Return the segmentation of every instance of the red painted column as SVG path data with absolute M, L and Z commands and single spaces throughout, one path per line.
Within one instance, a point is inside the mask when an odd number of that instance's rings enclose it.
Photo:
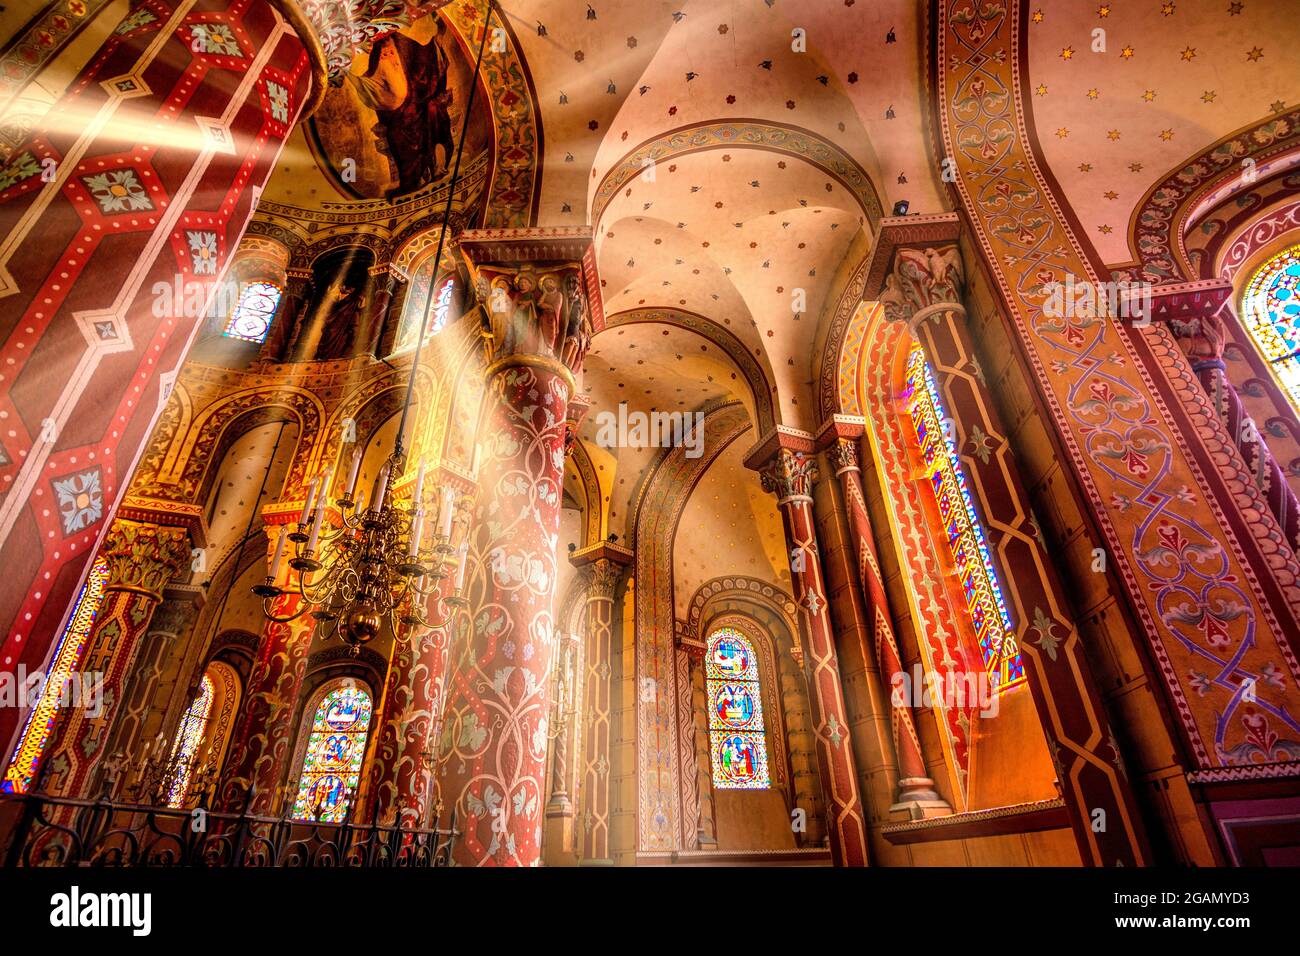
M 591 261 L 589 230 L 467 231 L 459 244 L 475 268 L 480 297 L 492 329 L 480 438 L 479 496 L 466 582 L 470 631 L 453 661 L 439 754 L 438 781 L 445 815 L 454 810 L 460 831 L 454 851 L 457 864 L 536 866 L 540 861 L 546 796 L 544 789 L 550 717 L 549 680 L 558 641 L 552 612 L 568 405 L 575 391 L 574 372 L 554 357 L 567 354 L 576 370 L 583 354 L 566 349 L 567 317 L 576 317 L 588 330 L 599 298 Z
M 210 294 L 236 246 L 285 140 L 313 90 L 313 48 L 268 0 L 141 0 L 109 36 L 37 131 L 0 166 L 0 416 L 0 561 L 7 581 L 0 595 L 0 667 L 41 669 L 91 556 L 135 464 L 199 320 L 178 308 L 195 288 Z M 18 714 L 12 707 L 0 711 L 0 744 L 10 741 Z
M 294 719 L 305 673 L 314 622 L 309 612 L 288 622 L 268 620 L 264 627 L 255 660 L 247 684 L 216 799 L 217 808 L 236 813 L 246 808 L 252 815 L 274 815 L 284 812 L 280 793 L 293 751 L 295 735 Z M 287 618 L 304 610 L 304 599 L 293 587 L 298 573 L 290 569 L 286 560 L 282 574 L 286 578 L 275 583 L 286 591 L 270 601 L 270 612 L 277 618 Z M 269 523 L 276 519 L 293 520 L 299 506 L 277 506 L 276 513 L 265 518 L 272 548 L 277 534 L 288 533 L 295 525 L 281 522 Z
M 427 618 L 440 626 L 416 632 L 394 645 L 384 692 L 378 738 L 364 804 L 353 817 L 359 822 L 392 825 L 399 820 L 406 827 L 423 826 L 428 818 L 432 775 L 434 768 L 432 748 L 437 744 L 446 697 L 447 653 L 453 634 L 463 632 L 463 616 L 459 612 L 455 590 L 456 566 L 449 562 L 445 567 L 447 574 L 428 601 Z M 472 499 L 466 494 L 456 498 L 456 516 L 449 544 L 458 549 L 462 541 Z M 443 470 L 441 483 L 460 483 Z
M 125 692 L 142 640 L 167 583 L 186 564 L 190 554 L 188 533 L 183 529 L 120 519 L 114 521 L 100 551 L 109 568 L 104 594 L 78 668 L 81 673 L 100 680 L 99 699 L 101 706 L 93 710 L 82 707 L 64 710 L 59 726 L 45 750 L 44 769 L 39 790 L 55 796 L 98 798 L 96 786 L 116 720 L 121 714 Z
M 812 484 L 817 478 L 815 461 L 803 453 L 780 447 L 759 472 L 765 490 L 777 495 L 789 551 L 795 600 L 801 607 L 806 639 L 806 664 L 819 767 L 828 806 L 828 826 L 833 860 L 836 866 L 864 866 L 868 863 L 866 828 L 836 651 L 814 525 Z
M 904 671 L 890 617 L 888 602 L 877 559 L 863 491 L 856 438 L 861 436 L 864 426 L 856 425 L 851 434 L 841 434 L 826 450 L 842 488 L 850 535 L 857 559 L 858 579 L 867 625 L 874 638 L 874 648 L 878 667 L 888 681 Z M 911 706 L 894 702 L 891 695 L 891 724 L 893 741 L 898 764 L 898 803 L 916 806 L 925 816 L 952 811 L 934 790 L 934 781 L 929 778 Z

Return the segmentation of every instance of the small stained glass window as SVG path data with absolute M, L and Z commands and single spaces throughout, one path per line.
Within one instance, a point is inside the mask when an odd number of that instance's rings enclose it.
M 732 627 L 722 627 L 713 632 L 708 641 L 705 662 L 706 692 L 709 708 L 708 723 L 710 734 L 713 784 L 719 789 L 766 789 L 769 785 L 767 752 L 757 660 L 752 644 L 744 634 Z
M 189 793 L 191 780 L 201 745 L 204 739 L 211 713 L 214 695 L 214 685 L 211 677 L 205 674 L 202 679 L 198 693 L 182 718 L 178 729 L 169 763 L 172 774 L 166 797 L 166 806 L 174 808 L 182 808 Z
M 356 792 L 365 751 L 372 707 L 371 697 L 367 691 L 357 686 L 343 686 L 330 691 L 322 698 L 314 712 L 295 801 L 293 815 L 295 819 L 334 823 L 343 822 Z
M 0 792 L 26 793 L 34 781 L 43 755 L 54 729 L 60 706 L 78 704 L 83 688 L 77 681 L 87 678 L 76 673 L 101 604 L 108 575 L 108 563 L 101 557 L 94 564 L 82 588 L 70 619 L 61 636 L 53 657 L 53 663 L 38 700 L 30 713 L 0 787 Z
M 420 326 L 424 318 L 424 310 L 429 303 L 430 275 L 426 269 L 416 275 L 406 300 L 394 352 L 399 353 L 414 347 Z M 434 298 L 426 336 L 426 340 L 441 331 L 449 321 L 455 285 L 455 279 L 449 276 L 441 283 Z
M 1258 269 L 1248 284 L 1243 299 L 1243 320 L 1263 356 L 1270 364 L 1279 383 L 1296 408 L 1300 410 L 1300 246 L 1294 246 L 1268 260 Z
M 225 331 L 225 336 L 261 344 L 265 340 L 282 294 L 281 287 L 271 282 L 258 281 L 246 284 L 240 292 L 239 298 Z
M 991 685 L 997 694 L 1025 680 L 1023 664 L 1010 617 L 992 560 L 982 522 L 976 510 L 944 406 L 922 347 L 914 342 L 908 358 L 906 383 L 903 398 L 915 433 L 925 471 L 925 482 L 932 494 L 943 528 L 942 532 L 963 591 L 967 611 Z

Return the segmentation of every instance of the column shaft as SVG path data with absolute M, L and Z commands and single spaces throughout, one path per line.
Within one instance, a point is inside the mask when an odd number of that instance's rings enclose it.
M 818 763 L 827 800 L 828 824 L 832 854 L 836 866 L 860 866 L 868 864 L 865 820 L 851 743 L 848 734 L 848 721 L 813 520 L 811 485 L 817 476 L 813 460 L 783 447 L 761 473 L 764 489 L 777 494 L 791 560 L 794 596 L 802 612 L 806 640 L 805 649 L 810 701 L 816 738 Z

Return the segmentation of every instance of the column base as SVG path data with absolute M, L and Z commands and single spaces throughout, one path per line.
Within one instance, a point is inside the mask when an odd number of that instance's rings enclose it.
M 951 815 L 953 811 L 950 805 L 933 789 L 934 783 L 932 779 L 922 777 L 900 778 L 897 802 L 889 808 L 890 817 L 897 821 L 920 820 Z

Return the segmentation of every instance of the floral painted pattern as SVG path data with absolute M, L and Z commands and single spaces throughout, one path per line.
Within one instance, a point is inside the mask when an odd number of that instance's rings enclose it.
M 83 182 L 105 214 L 150 210 L 154 208 L 135 170 L 128 168 L 81 177 Z

